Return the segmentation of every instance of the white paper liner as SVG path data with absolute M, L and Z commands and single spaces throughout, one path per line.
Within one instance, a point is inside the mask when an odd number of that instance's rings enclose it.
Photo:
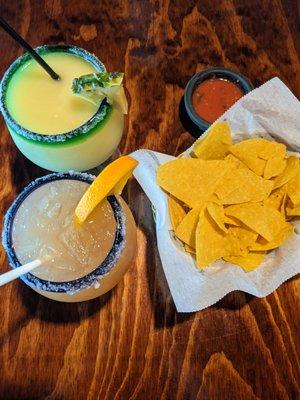
M 134 175 L 154 207 L 155 211 L 156 229 L 158 248 L 162 264 L 174 302 L 178 312 L 194 312 L 205 308 L 215 303 L 231 291 L 241 290 L 261 298 L 271 293 L 282 283 L 300 272 L 300 220 L 294 221 L 295 232 L 289 241 L 279 248 L 270 252 L 263 263 L 256 270 L 246 273 L 238 266 L 219 260 L 203 270 L 199 270 L 196 266 L 194 257 L 184 251 L 183 245 L 175 238 L 171 228 L 167 204 L 167 197 L 156 183 L 156 172 L 157 166 L 175 158 L 168 155 L 148 150 L 139 150 L 130 154 L 139 161 L 139 166 L 135 169 Z M 278 78 L 274 78 L 242 98 L 218 120 L 227 120 L 230 124 L 235 142 L 245 139 L 259 136 L 285 143 L 290 151 L 296 152 L 300 150 L 300 102 Z M 190 148 L 184 154 L 188 156 Z

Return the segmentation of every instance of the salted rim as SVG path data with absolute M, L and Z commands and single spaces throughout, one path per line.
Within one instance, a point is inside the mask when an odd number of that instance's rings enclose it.
M 60 282 L 45 280 L 37 277 L 30 273 L 24 274 L 19 278 L 31 287 L 40 290 L 51 292 L 72 294 L 98 283 L 101 278 L 110 272 L 120 257 L 125 245 L 126 226 L 125 221 L 126 217 L 119 202 L 114 195 L 106 197 L 112 209 L 116 223 L 116 229 L 115 238 L 110 251 L 102 263 L 91 272 L 80 278 L 68 281 Z M 21 266 L 13 247 L 12 234 L 12 230 L 14 219 L 19 208 L 23 201 L 36 189 L 42 185 L 53 181 L 66 179 L 77 180 L 91 184 L 95 178 L 95 176 L 85 173 L 70 171 L 65 173 L 54 173 L 38 178 L 25 187 L 21 193 L 16 198 L 9 208 L 5 216 L 4 221 L 2 235 L 2 243 L 8 258 L 10 266 L 14 269 Z
M 108 116 L 111 107 L 104 98 L 95 114 L 86 122 L 74 130 L 58 134 L 42 134 L 31 131 L 21 126 L 11 115 L 8 110 L 6 102 L 6 93 L 11 79 L 13 75 L 23 64 L 32 59 L 30 53 L 25 53 L 15 60 L 6 71 L 0 83 L 0 109 L 7 124 L 18 134 L 29 140 L 42 143 L 60 144 L 76 137 L 87 135 L 95 127 Z M 43 45 L 34 49 L 41 55 L 47 53 L 64 52 L 76 55 L 91 63 L 98 71 L 102 72 L 106 71 L 104 64 L 94 55 L 83 49 L 72 45 Z

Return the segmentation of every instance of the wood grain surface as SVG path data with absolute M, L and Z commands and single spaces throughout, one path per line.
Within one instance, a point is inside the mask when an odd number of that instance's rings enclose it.
M 80 304 L 61 304 L 44 299 L 18 281 L 0 288 L 0 399 L 103 400 L 120 399 L 215 400 L 256 399 L 273 400 L 300 399 L 299 336 L 299 279 L 291 279 L 266 298 L 260 299 L 238 292 L 231 293 L 212 307 L 194 314 L 178 314 L 174 307 L 159 258 L 150 203 L 135 181 L 129 185 L 125 196 L 133 212 L 138 228 L 138 248 L 135 262 L 120 284 L 103 298 Z M 142 147 L 177 154 L 192 143 L 193 139 L 181 126 L 178 115 L 178 107 L 186 82 L 195 72 L 210 65 L 222 65 L 243 72 L 256 86 L 277 75 L 292 89 L 296 96 L 300 96 L 299 33 L 300 7 L 298 0 L 208 0 L 202 1 L 168 0 L 68 0 L 0 0 L 0 13 L 34 46 L 44 43 L 73 43 L 95 53 L 105 64 L 108 69 L 125 71 L 130 110 L 121 150 L 126 153 Z M 13 144 L 1 118 L 0 181 L 0 201 L 1 220 L 10 203 L 27 182 L 46 173 L 22 157 Z M 23 51 L 1 30 L 0 35 L 1 77 L 8 65 Z M 9 270 L 5 254 L 1 247 L 1 271 Z

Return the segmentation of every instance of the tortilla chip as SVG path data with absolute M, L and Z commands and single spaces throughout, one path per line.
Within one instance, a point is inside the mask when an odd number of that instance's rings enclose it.
M 287 193 L 294 207 L 300 206 L 300 169 L 299 167 L 297 174 L 287 183 L 286 188 Z
M 194 208 L 185 216 L 181 222 L 177 227 L 175 231 L 176 236 L 183 242 L 187 244 L 191 247 L 195 249 L 196 247 L 196 230 L 198 222 L 199 217 L 200 209 L 196 208 Z
M 280 212 L 284 217 L 285 219 L 286 213 L 286 207 L 288 199 L 288 197 L 287 193 L 285 193 L 282 200 L 280 207 Z
M 249 253 L 245 256 L 227 256 L 223 257 L 224 260 L 234 264 L 236 264 L 243 268 L 245 272 L 248 272 L 253 270 L 259 266 L 262 262 L 264 260 L 265 254 L 264 252 L 252 252 L 250 253 Z
M 174 231 L 184 218 L 186 215 L 186 213 L 181 202 L 172 196 L 168 196 L 168 203 L 170 219 L 172 227 Z
M 289 216 L 300 216 L 300 206 L 297 206 L 293 208 L 289 208 L 289 206 L 286 210 L 286 215 Z
M 224 222 L 226 225 L 237 226 L 241 226 L 241 222 L 238 220 L 232 217 L 228 216 L 225 215 L 225 219 Z
M 214 192 L 209 198 L 208 201 L 211 202 L 221 205 L 222 205 L 219 198 L 218 197 Z
M 228 152 L 229 148 L 232 144 L 231 134 L 228 122 L 216 122 L 210 129 L 208 133 L 203 138 L 198 140 L 195 144 L 193 148 L 193 153 L 199 158 L 206 160 L 214 160 L 223 159 Z
M 274 239 L 280 230 L 284 229 L 286 224 L 285 219 L 280 212 L 271 207 L 269 207 L 261 203 L 242 203 L 244 204 L 228 206 L 225 210 L 225 215 L 233 216 L 238 219 L 251 229 L 259 234 L 267 240 L 270 241 L 274 240 Z
M 263 237 L 259 237 L 258 241 L 250 246 L 250 250 L 259 251 L 265 251 L 274 249 L 280 246 L 289 239 L 293 232 L 294 232 L 294 228 L 292 224 L 288 223 L 286 223 L 286 225 L 285 229 L 281 230 L 272 241 L 266 241 Z
M 267 206 L 274 208 L 279 211 L 281 210 L 281 206 L 285 197 L 286 193 L 286 187 L 282 186 L 282 187 L 276 189 L 272 192 L 268 198 L 264 200 L 264 204 Z
M 277 157 L 283 159 L 286 155 L 286 147 L 284 144 L 276 142 L 277 141 L 272 141 L 264 139 L 257 139 L 259 140 L 259 144 L 257 150 L 257 156 L 265 160 L 268 160 L 274 157 Z
M 257 175 L 262 176 L 266 165 L 266 161 L 258 157 L 257 152 L 257 141 L 262 139 L 250 139 L 238 143 L 230 147 L 229 152 L 241 161 L 251 170 L 257 174 Z
M 228 231 L 228 239 L 230 243 L 230 255 L 237 256 L 242 255 L 246 255 L 249 251 L 250 246 L 254 244 L 258 237 L 258 234 L 245 226 L 240 227 L 230 227 Z
M 199 206 L 202 207 L 213 193 L 218 182 L 226 172 L 230 165 L 224 160 L 205 160 L 189 158 L 181 158 L 166 163 L 158 167 L 157 174 L 157 182 L 163 189 L 187 205 L 191 208 Z
M 230 245 L 227 239 L 226 235 L 214 222 L 208 212 L 205 208 L 200 215 L 199 220 L 196 231 L 196 259 L 198 268 L 203 268 L 207 266 L 218 259 L 230 254 Z
M 230 162 L 232 167 L 240 168 L 245 167 L 243 168 L 248 168 L 245 164 L 232 154 L 230 152 L 224 159 L 229 162 Z
M 212 202 L 209 202 L 207 205 L 207 210 L 208 212 L 211 217 L 221 230 L 227 233 L 228 230 L 227 229 L 225 226 L 225 216 L 223 206 Z
M 244 140 L 233 146 L 237 149 L 245 151 L 250 152 L 263 159 L 267 160 L 270 158 L 275 156 L 284 157 L 286 153 L 286 146 L 278 142 L 257 137 L 258 138 L 253 138 Z
M 253 172 L 262 177 L 266 166 L 266 161 L 273 157 L 277 157 L 283 159 L 286 153 L 286 146 L 280 143 L 260 138 L 253 138 L 238 143 L 231 147 L 229 151 L 250 168 Z
M 190 253 L 195 255 L 196 253 L 196 252 L 195 248 L 193 248 L 185 243 L 184 242 L 184 247 L 186 252 Z
M 215 191 L 222 204 L 237 204 L 251 201 L 255 202 L 265 200 L 270 194 L 273 187 L 273 182 L 265 179 L 257 175 L 240 162 L 227 158 L 227 160 L 231 166 L 216 187 Z
M 284 168 L 283 172 L 274 179 L 274 185 L 273 189 L 283 186 L 284 184 L 288 182 L 298 174 L 299 170 L 299 161 L 298 157 L 294 156 L 290 156 L 287 160 L 285 170 Z
M 266 166 L 264 172 L 264 177 L 265 179 L 269 179 L 277 176 L 282 173 L 286 166 L 286 159 L 284 159 L 278 156 L 274 156 L 276 157 L 269 158 L 267 161 Z

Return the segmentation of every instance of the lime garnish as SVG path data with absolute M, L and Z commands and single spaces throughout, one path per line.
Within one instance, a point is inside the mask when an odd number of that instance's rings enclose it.
M 72 83 L 72 92 L 96 104 L 100 104 L 106 97 L 107 102 L 124 114 L 127 114 L 128 106 L 124 89 L 122 83 L 124 74 L 119 72 L 100 72 L 91 74 L 84 75 L 74 79 Z

